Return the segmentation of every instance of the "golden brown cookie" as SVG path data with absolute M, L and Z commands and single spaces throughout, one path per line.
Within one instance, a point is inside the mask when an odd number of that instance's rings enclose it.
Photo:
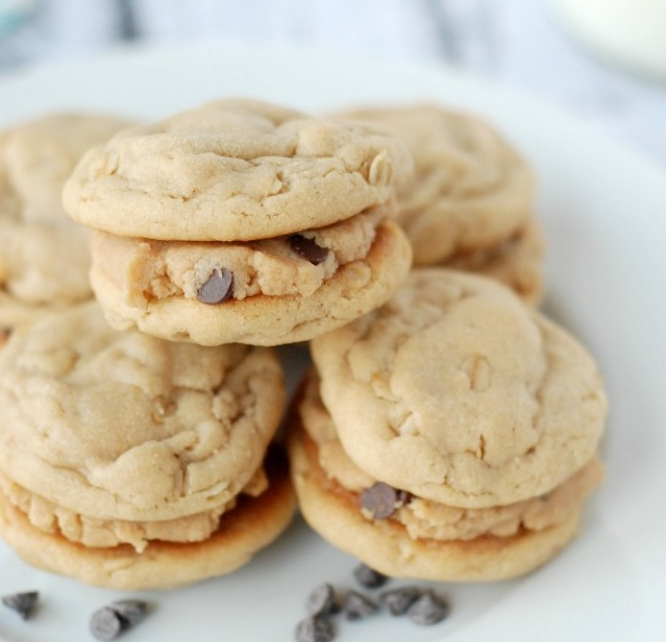
M 537 220 L 532 220 L 518 233 L 508 240 L 489 250 L 458 255 L 448 260 L 445 267 L 472 272 L 498 280 L 512 289 L 527 303 L 536 307 L 541 301 L 544 293 L 542 266 L 544 247 L 543 235 Z
M 483 273 L 503 281 L 532 303 L 538 302 L 540 295 L 543 246 L 539 224 L 533 213 L 534 180 L 530 168 L 510 143 L 488 123 L 471 115 L 434 105 L 408 106 L 354 110 L 338 115 L 382 127 L 406 144 L 414 160 L 414 174 L 404 174 L 398 189 L 398 221 L 409 237 L 413 247 L 415 266 L 440 265 Z
M 415 269 L 387 305 L 336 331 L 313 340 L 311 350 L 322 380 L 322 397 L 337 426 L 343 446 L 359 467 L 385 482 L 438 502 L 475 508 L 515 502 L 551 490 L 592 458 L 602 433 L 606 409 L 606 399 L 597 366 L 586 350 L 569 334 L 537 312 L 526 307 L 509 289 L 490 279 L 442 268 Z
M 137 332 L 115 332 L 107 326 L 96 303 L 88 303 L 15 330 L 0 354 L 0 484 L 8 542 L 16 546 L 23 532 L 30 543 L 53 537 L 51 546 L 30 552 L 31 544 L 17 545 L 22 555 L 56 571 L 104 584 L 107 570 L 96 576 L 92 567 L 107 557 L 125 565 L 121 580 L 109 572 L 108 586 L 164 586 L 205 577 L 246 562 L 252 552 L 276 536 L 285 526 L 295 504 L 279 472 L 264 472 L 264 456 L 281 418 L 284 396 L 283 372 L 273 351 L 235 344 L 216 348 L 166 342 Z M 168 551 L 179 550 L 186 546 L 200 562 L 172 577 Z M 264 522 L 262 535 L 242 530 L 228 535 L 222 524 L 243 522 L 245 514 L 250 523 Z M 68 570 L 74 551 L 80 552 L 81 564 Z M 211 556 L 208 571 L 201 555 Z
M 373 568 L 389 576 L 449 581 L 485 581 L 510 578 L 530 571 L 549 560 L 576 534 L 583 501 L 602 480 L 602 468 L 595 458 L 548 494 L 512 504 L 481 509 L 464 509 L 426 500 L 382 484 L 357 467 L 348 457 L 338 441 L 334 424 L 318 396 L 318 379 L 311 375 L 298 408 L 293 411 L 290 423 L 290 451 L 292 478 L 304 517 L 312 527 L 333 545 L 355 556 Z M 377 488 L 394 503 L 378 518 L 366 506 L 385 506 L 366 498 L 366 493 L 377 493 Z
M 509 288 L 487 278 L 443 268 L 416 269 L 387 304 L 344 327 L 313 340 L 311 348 L 319 379 L 311 374 L 297 403 L 299 417 L 291 420 L 290 452 L 294 482 L 306 520 L 328 540 L 387 574 L 445 580 L 479 580 L 509 577 L 527 572 L 550 558 L 573 537 L 584 500 L 601 481 L 602 471 L 596 455 L 606 415 L 606 398 L 596 364 L 584 348 L 562 329 L 526 305 Z
M 393 180 L 411 169 L 411 159 L 402 144 L 370 127 L 308 117 L 298 111 L 255 100 L 228 99 L 212 102 L 152 124 L 127 129 L 87 154 L 64 187 L 64 204 L 69 214 L 84 225 L 122 236 L 185 241 L 252 241 L 330 225 L 389 200 L 394 193 Z
M 128 129 L 84 157 L 64 189 L 64 199 L 69 215 L 94 229 L 92 284 L 111 324 L 118 329 L 135 328 L 167 339 L 212 345 L 235 342 L 270 345 L 300 341 L 339 326 L 384 302 L 405 276 L 411 261 L 410 246 L 399 228 L 389 220 L 394 211 L 395 180 L 411 170 L 411 160 L 405 146 L 367 126 L 311 118 L 293 110 L 249 100 L 220 100 L 149 126 Z
M 41 315 L 48 307 L 61 308 L 92 297 L 88 274 L 90 262 L 87 230 L 73 223 L 64 213 L 60 202 L 62 187 L 81 156 L 91 147 L 105 141 L 128 123 L 114 118 L 87 114 L 60 113 L 13 127 L 0 134 L 0 326 L 10 328 L 24 320 Z
M 214 531 L 206 538 L 200 541 L 172 542 L 152 539 L 140 553 L 128 543 L 112 547 L 88 547 L 70 540 L 58 532 L 49 533 L 33 525 L 26 514 L 0 493 L 0 535 L 26 562 L 43 569 L 71 577 L 88 584 L 118 589 L 133 590 L 156 588 L 170 588 L 229 573 L 250 561 L 253 555 L 276 539 L 290 523 L 296 508 L 296 499 L 284 464 L 280 464 L 278 459 L 276 463 L 267 462 L 269 488 L 258 497 L 242 496 L 235 508 L 221 516 Z

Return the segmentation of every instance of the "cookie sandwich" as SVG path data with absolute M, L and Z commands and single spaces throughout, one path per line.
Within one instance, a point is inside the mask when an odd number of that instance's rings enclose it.
M 90 302 L 16 329 L 0 353 L 0 535 L 30 564 L 95 585 L 124 589 L 165 588 L 228 573 L 249 561 L 253 554 L 270 543 L 287 527 L 295 509 L 295 500 L 285 461 L 270 444 L 282 415 L 285 394 L 282 369 L 272 349 L 233 344 L 214 348 L 167 342 L 135 331 L 117 332 L 110 329 L 96 303 Z
M 402 107 L 365 109 L 343 113 L 342 117 L 355 118 L 384 128 L 407 145 L 414 160 L 415 170 L 398 185 L 398 221 L 409 237 L 413 247 L 415 266 L 440 265 L 483 274 L 501 280 L 530 303 L 539 303 L 543 288 L 541 272 L 544 245 L 541 227 L 533 211 L 534 177 L 527 163 L 508 140 L 486 121 L 468 114 L 433 105 L 416 105 Z
M 527 573 L 549 560 L 575 536 L 584 501 L 602 479 L 597 450 L 605 420 L 606 400 L 597 366 L 586 350 L 568 333 L 526 305 L 508 288 L 488 278 L 441 268 L 413 270 L 405 284 L 385 306 L 310 343 L 317 371 L 310 374 L 291 422 L 290 449 L 293 479 L 304 517 L 323 537 L 385 575 L 448 581 L 475 581 L 503 579 Z
M 61 191 L 66 180 L 78 161 L 89 148 L 104 142 L 129 122 L 95 114 L 59 113 L 14 126 L 0 133 L 0 341 L 19 323 L 38 317 L 47 310 L 67 307 L 92 297 L 88 274 L 90 264 L 88 231 L 66 216 L 61 206 Z
M 364 125 L 312 118 L 293 110 L 256 101 L 220 100 L 150 125 L 127 129 L 88 154 L 77 167 L 63 192 L 66 211 L 78 221 L 93 229 L 91 283 L 111 325 L 117 329 L 138 327 L 141 331 L 171 340 L 216 345 L 232 342 L 272 345 L 302 341 L 346 323 L 386 301 L 404 278 L 411 264 L 410 246 L 400 229 L 391 219 L 396 179 L 412 170 L 409 154 L 401 143 Z

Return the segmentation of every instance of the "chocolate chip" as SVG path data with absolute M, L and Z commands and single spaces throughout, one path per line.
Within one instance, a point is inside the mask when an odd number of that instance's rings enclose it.
M 298 642 L 329 642 L 335 638 L 335 628 L 332 622 L 325 617 L 319 616 L 311 616 L 298 623 L 295 632 L 295 637 Z
M 421 596 L 422 592 L 420 588 L 413 586 L 407 586 L 394 589 L 384 592 L 380 596 L 381 603 L 385 605 L 393 616 L 403 615 L 412 604 Z
M 408 491 L 402 490 L 398 490 L 397 493 L 396 503 L 398 507 L 408 504 L 411 500 L 412 496 Z
M 27 620 L 33 612 L 39 596 L 38 591 L 32 591 L 28 592 L 22 592 L 6 595 L 2 597 L 2 603 L 7 607 L 17 612 L 23 620 Z
M 343 607 L 344 614 L 347 620 L 356 620 L 364 618 L 377 612 L 379 606 L 373 601 L 364 595 L 354 591 L 349 591 L 345 596 Z
M 122 617 L 111 606 L 106 606 L 94 612 L 90 620 L 89 627 L 92 634 L 97 640 L 107 641 L 116 639 L 127 627 Z
M 334 614 L 340 610 L 334 588 L 331 584 L 325 583 L 315 588 L 308 597 L 306 608 L 309 615 L 314 616 Z
M 293 251 L 314 265 L 318 265 L 326 260 L 329 250 L 320 246 L 312 239 L 299 235 L 294 235 L 289 237 L 288 241 Z
M 201 302 L 207 304 L 218 304 L 227 300 L 233 295 L 234 277 L 233 273 L 227 268 L 216 268 L 209 277 L 207 281 L 200 287 L 197 293 L 197 299 Z
M 141 622 L 145 617 L 148 609 L 148 605 L 145 601 L 134 599 L 125 599 L 112 602 L 110 608 L 116 612 L 120 616 L 123 629 L 132 627 Z
M 373 519 L 384 519 L 389 517 L 395 512 L 396 508 L 405 503 L 405 496 L 403 491 L 399 491 L 385 483 L 381 482 L 377 482 L 372 486 L 362 491 L 360 497 L 361 507 L 369 512 Z
M 448 616 L 450 611 L 449 605 L 444 599 L 437 595 L 432 591 L 426 591 L 423 595 L 416 600 L 409 608 L 407 612 L 408 617 L 416 624 L 427 626 L 437 624 Z
M 354 569 L 353 574 L 358 583 L 367 588 L 376 588 L 385 584 L 388 578 L 384 575 L 364 564 L 361 564 Z

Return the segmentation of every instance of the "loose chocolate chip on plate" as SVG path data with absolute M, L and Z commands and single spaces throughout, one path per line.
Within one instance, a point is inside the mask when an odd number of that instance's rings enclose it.
M 144 601 L 136 599 L 124 599 L 115 601 L 109 606 L 120 616 L 123 629 L 132 627 L 138 624 L 144 619 L 148 610 L 148 604 Z
M 30 591 L 6 595 L 2 597 L 2 603 L 7 607 L 17 612 L 23 620 L 27 620 L 33 612 L 39 596 L 38 591 Z
M 388 578 L 384 575 L 364 564 L 361 564 L 354 569 L 353 574 L 358 583 L 367 588 L 376 588 L 382 586 L 387 582 Z
M 389 590 L 380 594 L 380 600 L 382 604 L 386 605 L 391 615 L 396 616 L 403 615 L 412 604 L 421 596 L 422 592 L 420 588 L 413 586 L 406 586 Z
M 312 616 L 329 615 L 338 612 L 340 608 L 337 599 L 333 585 L 326 583 L 315 588 L 308 597 L 306 606 L 308 614 Z
M 373 519 L 384 519 L 389 517 L 395 512 L 396 508 L 404 503 L 404 499 L 402 495 L 402 491 L 398 491 L 394 488 L 387 484 L 382 482 L 377 482 L 370 487 L 363 490 L 360 495 L 361 507 L 369 512 Z
M 298 623 L 295 632 L 295 637 L 298 642 L 329 642 L 335 638 L 335 628 L 332 622 L 325 617 L 321 616 L 311 616 Z
M 95 611 L 91 617 L 89 627 L 92 634 L 97 640 L 107 641 L 116 639 L 127 627 L 121 615 L 110 606 L 106 606 Z
M 407 612 L 408 617 L 416 624 L 427 626 L 437 624 L 448 616 L 450 611 L 449 604 L 441 597 L 430 591 L 427 591 L 410 606 Z
M 318 265 L 326 260 L 329 250 L 320 246 L 312 239 L 299 235 L 294 235 L 289 237 L 288 241 L 293 251 L 314 265 Z
M 345 596 L 343 607 L 344 614 L 347 620 L 358 620 L 370 616 L 378 611 L 378 607 L 376 603 L 364 595 L 354 591 L 349 591 Z
M 233 273 L 227 268 L 216 268 L 209 277 L 207 281 L 200 287 L 197 293 L 197 299 L 201 302 L 207 304 L 218 304 L 227 300 L 233 295 L 234 277 Z

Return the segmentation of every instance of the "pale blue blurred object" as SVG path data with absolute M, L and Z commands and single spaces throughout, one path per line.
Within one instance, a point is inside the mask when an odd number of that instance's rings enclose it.
M 36 2 L 33 0 L 0 0 L 0 37 L 9 32 L 19 27 L 21 24 L 32 16 L 36 7 Z

